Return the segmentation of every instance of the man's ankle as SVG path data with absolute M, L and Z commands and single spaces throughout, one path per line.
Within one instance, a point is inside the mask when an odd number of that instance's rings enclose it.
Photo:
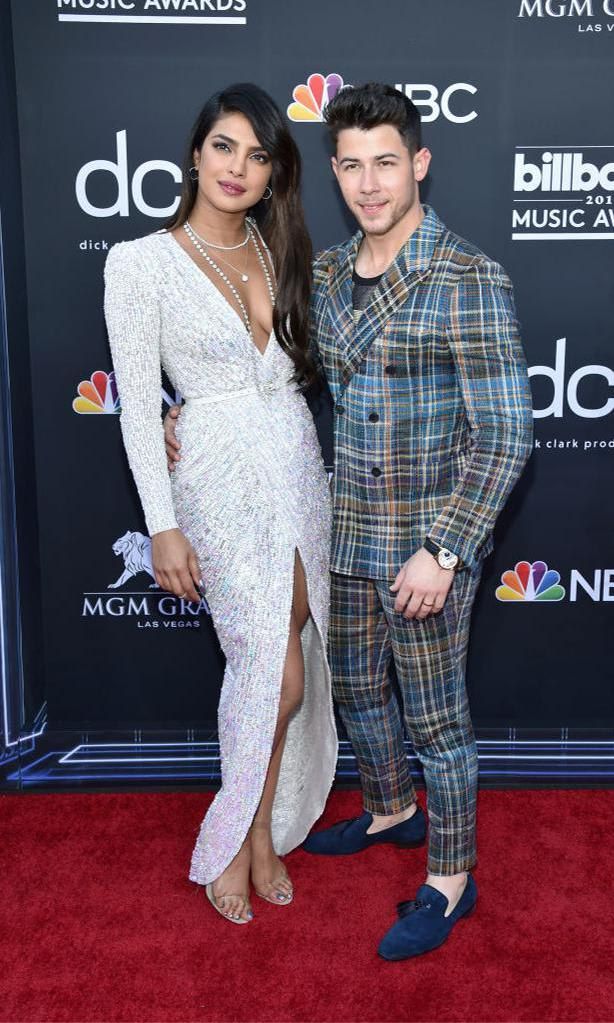
M 467 884 L 468 878 L 468 872 L 460 872 L 454 875 L 439 875 L 427 874 L 426 883 L 440 892 L 448 899 L 447 916 L 451 913 L 462 896 Z
M 373 821 L 367 830 L 367 834 L 372 834 L 385 829 L 396 825 L 410 819 L 414 815 L 417 810 L 417 803 L 414 802 L 408 807 L 394 814 L 386 815 L 380 815 L 372 814 Z

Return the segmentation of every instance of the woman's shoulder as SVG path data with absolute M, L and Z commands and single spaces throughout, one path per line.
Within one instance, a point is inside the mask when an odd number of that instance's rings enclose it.
M 110 248 L 105 265 L 105 276 L 114 273 L 126 273 L 132 276 L 148 276 L 157 272 L 166 246 L 168 235 L 167 231 L 158 231 L 142 237 L 116 243 Z

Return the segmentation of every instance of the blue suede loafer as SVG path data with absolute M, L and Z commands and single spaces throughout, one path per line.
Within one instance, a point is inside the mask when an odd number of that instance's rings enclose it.
M 407 820 L 370 835 L 366 832 L 373 820 L 372 814 L 365 812 L 359 817 L 351 820 L 339 822 L 328 828 L 311 834 L 303 844 L 303 849 L 311 853 L 326 855 L 344 855 L 356 853 L 376 845 L 393 844 L 401 848 L 415 848 L 425 843 L 426 835 L 426 816 L 419 806 L 415 813 Z
M 444 916 L 449 902 L 443 894 L 431 886 L 424 883 L 418 890 L 416 900 L 400 903 L 398 907 L 399 919 L 385 935 L 378 948 L 379 955 L 385 959 L 395 961 L 417 956 L 437 948 L 444 943 L 458 920 L 469 915 L 475 908 L 477 900 L 477 886 L 469 873 L 464 893 L 449 917 Z

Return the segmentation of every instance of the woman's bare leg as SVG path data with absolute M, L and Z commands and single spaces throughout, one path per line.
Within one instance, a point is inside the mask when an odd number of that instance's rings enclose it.
M 253 883 L 257 891 L 283 904 L 292 894 L 292 886 L 284 866 L 274 851 L 271 833 L 272 809 L 278 780 L 287 728 L 291 717 L 302 701 L 304 688 L 304 665 L 300 637 L 301 632 L 309 616 L 307 588 L 303 566 L 297 553 L 295 557 L 293 598 L 287 651 L 282 680 L 279 709 L 271 757 L 261 800 L 249 832 L 251 847 L 251 870 Z

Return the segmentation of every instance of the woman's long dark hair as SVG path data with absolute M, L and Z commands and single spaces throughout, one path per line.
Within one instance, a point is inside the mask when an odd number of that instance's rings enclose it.
M 273 327 L 277 340 L 294 362 L 296 380 L 306 387 L 317 376 L 309 352 L 308 328 L 312 249 L 305 222 L 300 194 L 301 172 L 301 156 L 278 107 L 266 92 L 252 83 L 239 83 L 216 93 L 207 101 L 198 116 L 191 133 L 183 166 L 183 183 L 179 207 L 174 217 L 165 225 L 167 230 L 174 230 L 188 219 L 196 202 L 198 182 L 191 179 L 189 171 L 193 163 L 194 149 L 200 152 L 205 138 L 221 115 L 229 113 L 240 113 L 248 119 L 259 142 L 270 156 L 272 164 L 270 187 L 273 193 L 270 200 L 263 200 L 251 211 L 271 252 L 277 280 L 277 290 L 273 316 Z

